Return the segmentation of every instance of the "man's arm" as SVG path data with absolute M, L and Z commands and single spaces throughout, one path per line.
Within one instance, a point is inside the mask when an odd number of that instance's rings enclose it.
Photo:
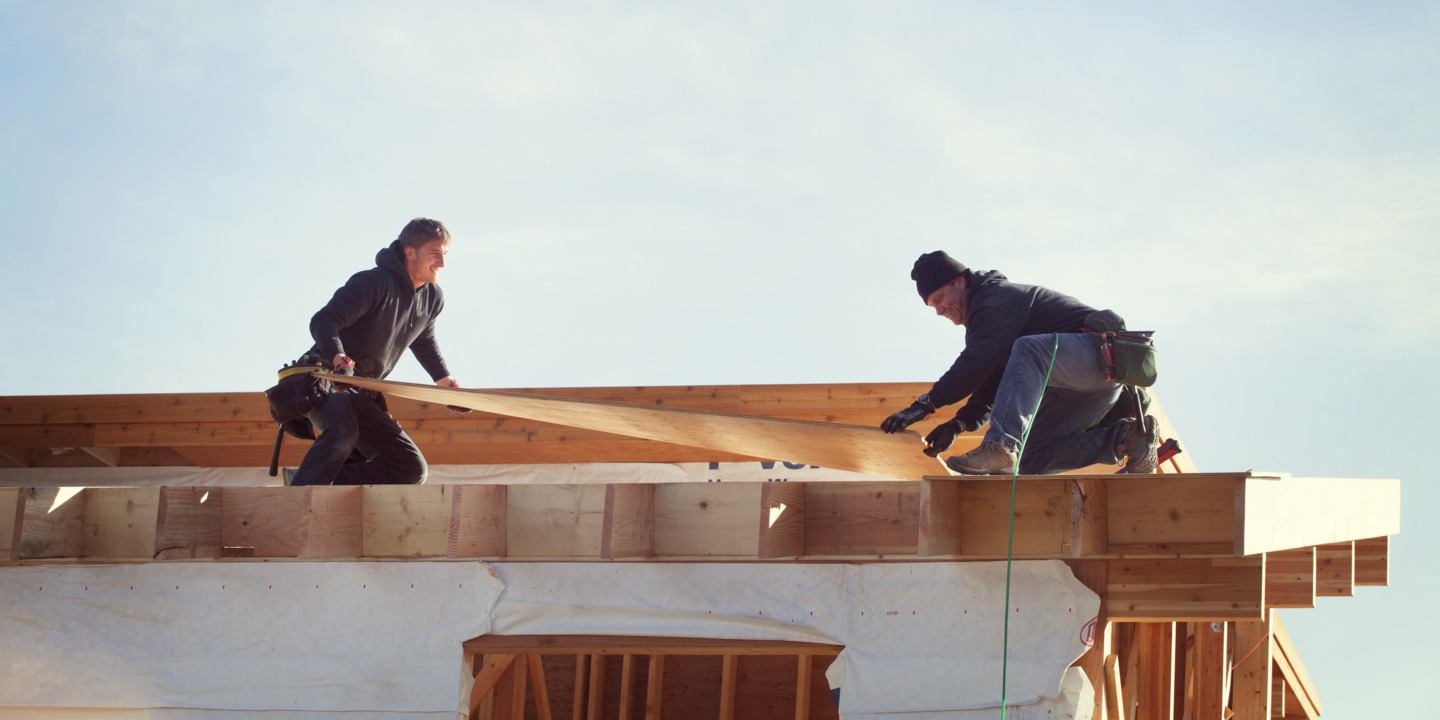
M 327 304 L 311 318 L 310 331 L 323 358 L 335 358 L 346 355 L 339 335 L 340 331 L 352 324 L 370 310 L 376 302 L 379 293 L 371 277 L 365 273 L 357 273 L 350 278 L 345 285 L 338 289 Z
M 1024 319 L 993 308 L 985 308 L 972 317 L 967 326 L 966 347 L 950 368 L 934 384 L 928 394 L 931 401 L 937 408 L 953 404 L 964 398 L 980 396 L 987 405 L 992 401 L 1005 365 L 1015 340 L 1019 338 L 1024 325 Z M 982 388 L 988 388 L 988 397 L 983 397 Z

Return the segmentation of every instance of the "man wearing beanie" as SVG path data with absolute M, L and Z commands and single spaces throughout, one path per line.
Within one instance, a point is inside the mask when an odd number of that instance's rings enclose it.
M 999 271 L 973 271 L 939 250 L 919 256 L 911 272 L 921 299 L 940 316 L 966 328 L 966 347 L 953 364 L 917 402 L 885 419 L 881 427 L 887 433 L 898 432 L 939 409 L 969 397 L 953 418 L 927 434 L 927 453 L 936 454 L 949 448 L 958 434 L 977 430 L 989 420 L 990 425 L 981 444 L 967 454 L 946 458 L 947 467 L 964 474 L 1012 474 L 1026 427 L 1032 424 L 1019 470 L 1023 474 L 1058 473 L 1095 464 L 1114 464 L 1125 460 L 1129 473 L 1150 473 L 1156 468 L 1156 439 L 1153 417 L 1123 417 L 1103 425 L 1122 396 L 1122 385 L 1104 379 L 1105 363 L 1096 337 L 1082 330 L 1086 319 L 1097 310 L 1069 296 L 1041 287 L 1012 283 Z

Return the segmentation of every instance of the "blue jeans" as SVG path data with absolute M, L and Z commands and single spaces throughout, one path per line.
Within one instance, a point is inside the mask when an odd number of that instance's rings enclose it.
M 1026 425 L 1031 427 L 1019 468 L 1020 474 L 1045 474 L 1062 472 L 1097 464 L 1114 464 L 1121 460 L 1114 451 L 1134 420 L 1128 418 L 1103 429 L 1093 427 L 1107 414 L 1120 397 L 1123 386 L 1103 379 L 1104 361 L 1095 338 L 1090 334 L 1064 333 L 1056 334 L 1025 336 L 1016 340 L 999 386 L 985 439 L 1003 444 L 1012 451 L 1019 450 Z M 1054 353 L 1054 365 L 1046 383 L 1046 372 Z
M 428 472 L 427 464 L 419 449 L 398 424 L 375 401 L 355 388 L 327 395 L 320 406 L 311 410 L 307 416 L 320 434 L 307 453 L 291 481 L 292 486 L 321 485 L 418 484 L 423 482 Z M 359 449 L 367 462 L 345 464 L 353 449 Z

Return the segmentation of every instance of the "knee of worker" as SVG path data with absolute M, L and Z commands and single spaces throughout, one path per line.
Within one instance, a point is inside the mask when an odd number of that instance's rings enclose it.
M 1011 352 L 1011 359 L 1019 358 L 1036 359 L 1044 358 L 1048 360 L 1052 355 L 1054 348 L 1054 337 L 1050 335 L 1033 335 L 1017 338 L 1012 345 Z
M 423 484 L 428 475 L 428 463 L 418 452 L 412 455 L 406 455 L 394 463 L 396 474 L 396 484 L 409 484 L 414 485 Z

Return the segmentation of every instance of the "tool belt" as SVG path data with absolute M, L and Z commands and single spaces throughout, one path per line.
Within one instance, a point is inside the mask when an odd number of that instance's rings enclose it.
M 319 359 L 307 354 L 297 361 L 283 366 L 278 372 L 278 383 L 265 391 L 271 416 L 285 432 L 301 439 L 314 440 L 315 436 L 314 430 L 307 416 L 309 412 L 320 404 L 335 388 L 331 381 L 313 376 L 315 372 L 329 369 Z
M 1100 310 L 1086 317 L 1082 330 L 1096 337 L 1105 365 L 1103 372 L 1106 380 L 1134 387 L 1152 387 L 1156 381 L 1158 373 L 1158 351 L 1152 339 L 1153 331 L 1127 331 L 1122 317 L 1110 310 Z

